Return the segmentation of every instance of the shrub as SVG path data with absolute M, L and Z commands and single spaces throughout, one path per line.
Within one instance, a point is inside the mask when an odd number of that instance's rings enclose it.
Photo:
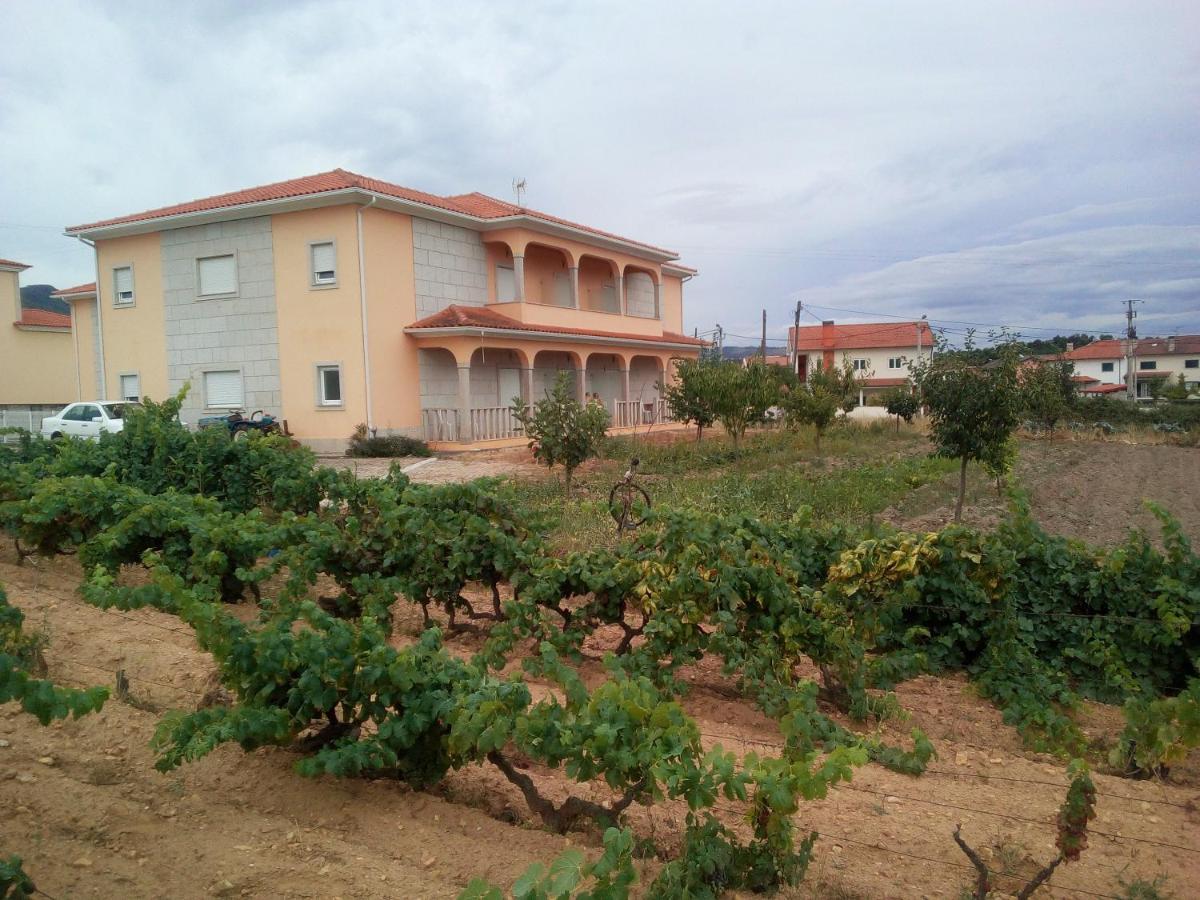
M 397 435 L 379 436 L 374 429 L 368 430 L 367 425 L 359 423 L 349 440 L 349 445 L 346 451 L 347 457 L 368 458 L 411 456 L 427 457 L 433 454 L 425 442 L 415 438 Z

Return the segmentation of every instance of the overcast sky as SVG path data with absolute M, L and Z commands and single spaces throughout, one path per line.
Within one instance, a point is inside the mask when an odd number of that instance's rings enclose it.
M 438 193 L 479 191 L 510 199 L 513 176 L 528 179 L 527 205 L 676 250 L 701 273 L 685 289 L 686 327 L 755 336 L 765 307 L 773 338 L 784 334 L 797 298 L 817 317 L 846 321 L 926 314 L 957 332 L 968 322 L 1015 325 L 1027 335 L 1120 328 L 1123 299 L 1142 298 L 1140 333 L 1200 332 L 1200 2 L 1036 2 L 538 3 L 65 3 L 0 1 L 0 255 L 35 265 L 23 280 L 64 286 L 94 278 L 87 249 L 60 234 L 63 226 L 339 167 Z

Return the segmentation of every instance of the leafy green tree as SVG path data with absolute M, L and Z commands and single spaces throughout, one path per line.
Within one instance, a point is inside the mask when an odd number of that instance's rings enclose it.
M 899 430 L 900 421 L 910 424 L 920 408 L 920 400 L 913 391 L 903 388 L 893 388 L 882 397 L 884 406 L 889 415 L 896 417 L 896 429 Z
M 1179 374 L 1175 383 L 1165 387 L 1161 390 L 1161 398 L 1172 401 L 1184 401 L 1188 400 L 1192 392 L 1188 389 L 1183 372 Z
M 835 420 L 839 411 L 847 413 L 857 404 L 857 394 L 862 383 L 849 359 L 845 359 L 841 366 L 814 367 L 805 384 L 785 393 L 781 398 L 781 404 L 787 422 L 792 428 L 805 423 L 815 428 L 815 449 L 820 452 L 821 439 L 827 429 Z
M 1059 420 L 1063 418 L 1075 403 L 1075 389 L 1072 381 L 1073 363 L 1059 360 L 1031 361 L 1022 365 L 1019 371 L 1020 400 L 1023 413 L 1039 426 L 1052 431 Z
M 702 358 L 695 360 L 684 359 L 676 362 L 674 380 L 661 386 L 663 396 L 675 420 L 684 423 L 694 423 L 697 428 L 697 442 L 701 441 L 704 429 L 711 427 L 716 420 L 712 380 L 719 363 L 716 359 Z
M 1011 344 L 1004 346 L 996 364 L 989 367 L 972 366 L 959 357 L 944 355 L 936 357 L 932 362 L 915 368 L 914 372 L 924 403 L 928 407 L 931 436 L 936 446 L 935 455 L 960 461 L 959 491 L 953 521 L 960 522 L 966 490 L 966 474 L 969 461 L 998 464 L 1002 459 L 1008 439 L 1018 424 L 1021 406 L 1017 375 L 1017 356 Z
M 735 362 L 722 362 L 713 368 L 710 378 L 707 382 L 715 417 L 722 425 L 737 448 L 746 430 L 750 425 L 761 421 L 767 409 L 779 400 L 778 382 L 762 362 L 754 362 L 745 367 Z
M 552 469 L 556 465 L 562 465 L 565 473 L 565 493 L 570 496 L 572 477 L 575 469 L 586 460 L 596 455 L 609 425 L 608 412 L 598 404 L 582 404 L 574 397 L 572 383 L 565 373 L 560 373 L 552 389 L 531 408 L 518 398 L 512 408 L 513 415 L 522 425 L 535 458 Z

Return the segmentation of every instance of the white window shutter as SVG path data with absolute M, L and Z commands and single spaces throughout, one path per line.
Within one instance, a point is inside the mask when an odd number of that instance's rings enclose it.
M 212 371 L 204 373 L 205 403 L 207 407 L 212 408 L 222 407 L 233 408 L 243 406 L 243 394 L 242 377 L 240 371 L 234 370 L 226 371 Z
M 127 303 L 132 301 L 133 297 L 133 280 L 132 269 L 129 267 L 121 267 L 114 270 L 114 285 L 116 294 L 115 303 Z
M 199 294 L 203 296 L 236 293 L 237 285 L 236 263 L 233 254 L 214 257 L 203 258 L 198 261 L 199 287 Z
M 336 280 L 336 256 L 333 242 L 313 244 L 311 248 L 312 255 L 313 283 L 319 283 Z
M 140 399 L 140 393 L 139 376 L 136 374 L 124 374 L 120 376 L 121 390 L 121 399 L 129 401 Z
M 496 265 L 496 296 L 497 302 L 513 301 L 516 297 L 516 290 L 515 273 L 513 268 Z
M 554 272 L 555 304 L 562 307 L 571 307 L 570 284 L 570 280 L 568 272 Z

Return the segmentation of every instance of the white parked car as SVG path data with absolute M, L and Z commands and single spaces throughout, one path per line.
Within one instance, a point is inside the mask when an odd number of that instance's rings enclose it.
M 125 412 L 128 408 L 139 404 L 128 401 L 88 401 L 69 404 L 58 415 L 42 419 L 41 435 L 53 439 L 65 436 L 69 436 L 98 439 L 101 434 L 107 432 L 119 432 L 123 430 Z

